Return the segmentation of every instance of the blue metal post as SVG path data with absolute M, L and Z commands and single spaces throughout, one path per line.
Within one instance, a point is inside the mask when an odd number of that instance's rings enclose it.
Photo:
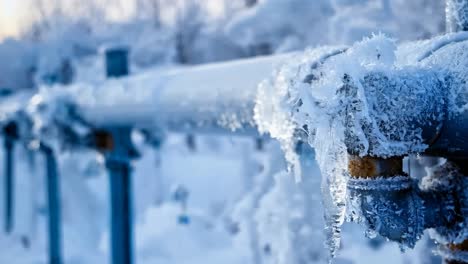
M 133 264 L 133 258 L 132 202 L 131 201 L 132 196 L 131 175 L 131 159 L 138 156 L 131 142 L 131 129 L 126 127 L 115 127 L 105 131 L 96 132 L 96 147 L 105 153 L 106 165 L 109 174 L 111 207 L 110 219 L 111 231 L 110 242 L 112 254 L 111 259 L 113 264 Z
M 105 49 L 105 53 L 106 71 L 107 77 L 120 77 L 125 76 L 129 74 L 128 59 L 128 49 L 124 47 L 116 47 L 112 48 Z
M 49 264 L 62 264 L 61 243 L 61 215 L 60 192 L 60 186 L 59 182 L 58 173 L 57 163 L 52 149 L 46 146 L 41 144 L 41 150 L 44 154 L 46 158 L 47 188 L 48 215 L 49 247 Z
M 15 141 L 18 135 L 17 126 L 15 122 L 9 122 L 3 129 L 4 138 L 5 160 L 4 169 L 5 175 L 4 189 L 5 187 L 5 231 L 7 234 L 12 232 L 14 219 L 13 215 L 14 195 L 14 166 L 13 162 L 14 154 L 14 149 Z
M 112 256 L 112 264 L 131 264 L 133 261 L 133 242 L 132 217 L 131 194 L 131 178 L 129 162 L 108 159 L 106 163 L 109 172 L 110 182 L 111 206 L 111 234 Z
M 12 139 L 6 136 L 4 143 L 5 151 L 5 162 L 4 167 L 5 173 L 5 180 L 4 184 L 5 192 L 5 233 L 11 233 L 13 226 L 13 198 L 14 192 L 13 187 L 14 189 L 13 178 L 13 161 L 14 143 Z
M 96 146 L 106 153 L 106 165 L 110 179 L 111 217 L 111 232 L 112 264 L 133 264 L 133 256 L 132 204 L 131 179 L 131 168 L 130 161 L 136 154 L 131 141 L 131 128 L 127 127 L 114 127 L 97 135 L 98 142 Z M 105 49 L 105 53 L 106 73 L 108 78 L 112 77 L 116 78 L 128 75 L 129 71 L 128 62 L 128 49 L 120 46 Z

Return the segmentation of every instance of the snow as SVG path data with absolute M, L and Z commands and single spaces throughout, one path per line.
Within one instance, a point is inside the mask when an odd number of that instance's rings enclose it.
M 34 93 L 34 91 L 30 91 L 26 90 L 27 91 L 22 91 L 6 97 L 0 97 L 0 122 L 4 122 L 7 121 L 15 115 L 20 111 L 24 110 L 28 103 Z
M 286 54 L 270 57 L 241 60 L 235 62 L 206 65 L 184 69 L 146 71 L 141 74 L 122 79 L 112 79 L 98 85 L 83 83 L 78 83 L 68 87 L 43 87 L 35 98 L 38 109 L 43 105 L 46 109 L 39 110 L 48 114 L 42 114 L 42 123 L 48 124 L 53 115 L 56 119 L 56 111 L 63 111 L 67 109 L 67 105 L 77 106 L 80 115 L 83 119 L 97 126 L 106 125 L 131 125 L 138 128 L 147 128 L 152 129 L 158 126 L 176 131 L 185 131 L 199 128 L 208 132 L 213 132 L 226 130 L 254 134 L 255 132 L 252 112 L 257 84 L 278 65 L 292 55 Z

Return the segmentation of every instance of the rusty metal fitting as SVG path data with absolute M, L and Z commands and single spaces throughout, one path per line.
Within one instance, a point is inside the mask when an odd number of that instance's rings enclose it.
M 464 264 L 468 263 L 468 240 L 466 240 L 461 243 L 457 244 L 451 244 L 439 248 L 438 252 L 444 259 L 444 263 L 447 264 Z
M 351 177 L 356 178 L 362 178 L 369 179 L 382 177 L 385 178 L 400 176 L 407 176 L 407 174 L 403 172 L 403 157 L 395 157 L 383 158 L 368 156 L 361 157 L 352 155 L 349 157 L 348 170 Z
M 138 158 L 140 156 L 138 151 L 134 145 L 131 138 L 132 130 L 130 127 L 112 127 L 108 128 L 102 129 L 97 129 L 91 132 L 91 147 L 102 153 L 105 157 L 107 162 L 113 162 L 126 163 L 131 160 Z
M 107 151 L 111 151 L 114 147 L 115 143 L 111 133 L 108 132 L 104 130 L 97 130 L 92 133 L 92 137 L 93 145 L 96 149 L 102 152 Z

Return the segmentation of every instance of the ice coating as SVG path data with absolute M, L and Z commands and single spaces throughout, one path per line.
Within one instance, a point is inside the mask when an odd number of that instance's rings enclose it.
M 255 119 L 260 131 L 267 132 L 282 143 L 288 161 L 295 165 L 296 159 L 291 149 L 296 139 L 295 130 L 302 130 L 307 134 L 309 143 L 315 148 L 317 160 L 322 174 L 322 188 L 325 211 L 327 239 L 332 258 L 335 255 L 340 243 L 340 228 L 344 220 L 346 197 L 347 150 L 345 143 L 345 123 L 341 99 L 337 94 L 343 82 L 343 75 L 349 74 L 359 80 L 364 74 L 366 67 L 386 67 L 394 61 L 395 44 L 391 41 L 381 36 L 357 44 L 346 52 L 330 58 L 311 73 L 318 77 L 309 84 L 301 81 L 310 73 L 310 65 L 318 61 L 324 50 L 319 49 L 306 52 L 300 63 L 295 62 L 280 69 L 271 80 L 266 81 L 260 85 L 257 97 L 257 104 L 255 108 Z M 360 61 L 349 59 L 352 57 L 358 57 Z M 374 54 L 368 54 L 369 47 Z M 382 53 L 377 60 L 377 53 Z
M 347 210 L 347 221 L 359 223 L 366 227 L 366 234 L 371 237 L 375 237 L 377 234 L 384 237 L 389 240 L 399 242 L 401 250 L 414 247 L 416 243 L 422 236 L 424 229 L 424 203 L 413 190 L 414 181 L 406 176 L 398 176 L 387 178 L 363 179 L 353 178 L 349 180 L 348 186 L 349 194 Z
M 446 0 L 446 23 L 447 31 L 449 32 L 468 31 L 468 1 L 464 0 Z
M 466 62 L 468 59 L 468 55 L 466 51 L 468 48 L 468 41 L 463 41 L 444 46 L 419 64 L 424 67 L 431 68 L 436 68 L 448 75 L 453 77 L 452 82 L 458 82 L 459 85 L 453 85 L 449 92 L 448 101 L 451 116 L 448 118 L 453 118 L 457 115 L 465 113 L 468 111 L 468 96 L 466 92 L 467 91 L 468 75 L 468 66 Z
M 317 160 L 323 177 L 322 184 L 327 233 L 331 256 L 335 255 L 340 243 L 340 228 L 343 222 L 346 208 L 346 197 L 348 154 L 388 157 L 421 152 L 425 150 L 447 116 L 447 72 L 433 66 L 427 67 L 419 59 L 427 54 L 431 54 L 450 40 L 442 38 L 406 45 L 407 49 L 415 52 L 399 49 L 394 41 L 382 35 L 377 35 L 357 43 L 344 52 L 328 58 L 315 68 L 309 67 L 316 62 L 324 51 L 320 49 L 306 52 L 304 56 L 278 70 L 272 78 L 262 83 L 259 88 L 255 110 L 255 119 L 260 131 L 267 132 L 282 143 L 287 158 L 294 168 L 296 160 L 293 153 L 290 149 L 294 141 L 298 140 L 298 131 L 306 135 L 310 145 L 315 148 Z M 402 58 L 402 54 L 417 53 L 410 58 Z M 313 76 L 310 83 L 303 82 L 305 76 Z M 452 37 L 458 41 L 462 41 L 464 36 Z
M 301 56 L 297 55 L 290 59 L 287 64 L 274 72 L 272 79 L 268 79 L 260 83 L 257 93 L 254 111 L 254 119 L 260 133 L 268 133 L 274 138 L 279 140 L 285 153 L 290 169 L 295 170 L 294 174 L 299 181 L 300 171 L 299 159 L 294 149 L 296 142 L 299 136 L 294 119 L 296 118 L 306 122 L 310 118 L 307 114 L 302 115 L 298 110 L 293 117 L 289 112 L 288 109 L 300 107 L 303 104 L 308 102 L 301 98 L 301 92 L 300 87 L 305 87 L 308 85 L 302 81 L 310 78 L 310 68 L 318 63 L 332 54 L 342 51 L 344 47 L 324 47 L 316 49 L 305 51 L 305 55 Z M 307 133 L 306 128 L 300 130 Z

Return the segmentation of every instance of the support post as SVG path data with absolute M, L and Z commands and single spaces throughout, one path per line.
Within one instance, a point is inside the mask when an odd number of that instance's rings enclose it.
M 3 129 L 4 138 L 5 160 L 4 168 L 5 176 L 4 174 L 5 180 L 4 184 L 5 194 L 5 233 L 9 234 L 13 231 L 14 216 L 13 208 L 14 202 L 14 148 L 15 142 L 17 138 L 17 125 L 13 122 L 9 122 Z
M 128 49 L 125 47 L 109 47 L 104 50 L 105 56 L 106 74 L 108 78 L 114 77 L 115 78 L 129 75 L 128 58 Z
M 96 147 L 105 154 L 106 165 L 109 176 L 110 188 L 111 210 L 110 216 L 111 232 L 110 241 L 112 254 L 111 258 L 113 264 L 133 264 L 133 258 L 132 202 L 131 170 L 130 160 L 137 155 L 131 141 L 131 127 L 112 127 L 95 133 Z M 106 73 L 108 78 L 116 78 L 125 76 L 129 74 L 128 59 L 128 48 L 116 46 L 118 47 L 109 47 L 105 49 L 105 55 Z
M 5 197 L 5 218 L 4 227 L 7 234 L 11 233 L 13 228 L 13 198 L 14 192 L 13 187 L 14 189 L 13 178 L 13 162 L 14 142 L 10 139 L 7 136 L 4 141 L 5 155 L 5 162 L 4 167 L 5 173 L 4 177 L 5 177 L 4 181 Z
M 130 165 L 128 161 L 110 159 L 106 159 L 106 166 L 109 173 L 111 204 L 111 233 L 112 263 L 115 264 L 129 264 L 133 263 L 133 240 L 131 198 L 131 182 Z
M 40 149 L 45 156 L 46 160 L 47 188 L 48 219 L 49 259 L 49 264 L 62 264 L 61 241 L 61 215 L 60 192 L 60 187 L 57 164 L 53 150 L 49 147 L 41 143 Z
M 131 139 L 131 129 L 127 127 L 114 127 L 107 130 L 95 131 L 95 145 L 97 149 L 104 153 L 107 168 L 109 176 L 110 188 L 111 210 L 110 214 L 111 236 L 110 234 L 111 256 L 112 264 L 133 264 L 133 241 L 132 200 L 131 167 L 131 160 L 138 155 L 132 144 Z

